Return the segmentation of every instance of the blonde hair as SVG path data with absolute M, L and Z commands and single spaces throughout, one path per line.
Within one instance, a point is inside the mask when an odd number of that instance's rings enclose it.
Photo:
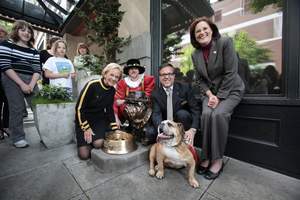
M 106 65 L 102 71 L 102 77 L 104 77 L 110 70 L 117 69 L 120 71 L 120 75 L 119 80 L 122 78 L 123 72 L 122 68 L 119 64 L 115 63 L 108 63 L 110 64 Z
M 56 40 L 53 45 L 53 48 L 54 52 L 53 52 L 56 57 L 57 55 L 57 51 L 58 45 L 59 43 L 63 43 L 65 45 L 66 51 L 67 49 L 67 44 L 65 40 L 59 39 L 60 40 Z

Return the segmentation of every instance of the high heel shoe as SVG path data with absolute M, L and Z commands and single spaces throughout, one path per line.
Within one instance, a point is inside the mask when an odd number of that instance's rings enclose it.
M 205 178 L 209 180 L 212 180 L 218 178 L 216 177 L 220 177 L 219 176 L 223 170 L 224 164 L 223 162 L 222 165 L 219 171 L 215 173 L 209 170 L 208 169 L 204 177 Z
M 197 167 L 196 173 L 200 175 L 206 174 L 207 170 L 208 170 L 208 166 L 206 167 L 204 167 L 200 165 Z

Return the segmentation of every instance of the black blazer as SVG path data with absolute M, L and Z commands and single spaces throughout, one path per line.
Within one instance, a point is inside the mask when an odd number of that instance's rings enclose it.
M 180 110 L 184 109 L 191 113 L 192 117 L 192 123 L 191 128 L 193 128 L 198 129 L 199 125 L 200 108 L 196 100 L 192 91 L 192 89 L 189 85 L 182 83 L 175 82 L 173 86 L 173 96 L 172 100 L 173 106 L 173 113 L 175 113 Z M 153 90 L 152 95 L 152 103 L 153 107 L 152 120 L 154 127 L 157 128 L 160 123 L 164 120 L 167 119 L 167 96 L 165 91 L 163 87 L 157 87 Z
M 238 74 L 238 60 L 237 55 L 234 49 L 233 43 L 231 38 L 227 37 L 221 37 L 216 40 L 212 40 L 212 45 L 210 50 L 208 64 L 206 66 L 202 51 L 201 49 L 197 49 L 193 52 L 192 57 L 193 62 L 197 77 L 200 82 L 200 86 L 203 90 L 205 92 L 210 89 L 216 96 L 222 99 L 226 99 L 230 93 L 234 93 L 239 96 L 243 95 L 245 88 L 244 84 L 242 80 Z

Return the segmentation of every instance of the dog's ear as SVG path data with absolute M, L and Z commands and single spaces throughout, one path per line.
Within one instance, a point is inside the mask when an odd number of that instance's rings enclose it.
M 182 123 L 177 123 L 178 128 L 181 134 L 184 135 L 185 134 L 184 127 Z

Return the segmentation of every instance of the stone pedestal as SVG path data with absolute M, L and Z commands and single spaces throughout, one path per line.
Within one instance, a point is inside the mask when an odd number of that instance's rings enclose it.
M 62 103 L 58 104 L 37 104 L 34 109 L 34 118 L 37 129 L 42 141 L 47 148 L 52 148 L 62 146 L 73 142 L 75 138 L 74 120 L 75 118 L 75 103 Z
M 99 168 L 101 172 L 107 173 L 114 172 L 126 172 L 131 170 L 141 165 L 146 164 L 144 163 L 149 161 L 148 160 L 149 150 L 150 146 L 145 147 L 139 144 L 137 150 L 133 152 L 126 154 L 120 155 L 116 155 L 108 154 L 104 152 L 100 149 L 93 149 L 91 153 L 91 159 L 94 164 Z

